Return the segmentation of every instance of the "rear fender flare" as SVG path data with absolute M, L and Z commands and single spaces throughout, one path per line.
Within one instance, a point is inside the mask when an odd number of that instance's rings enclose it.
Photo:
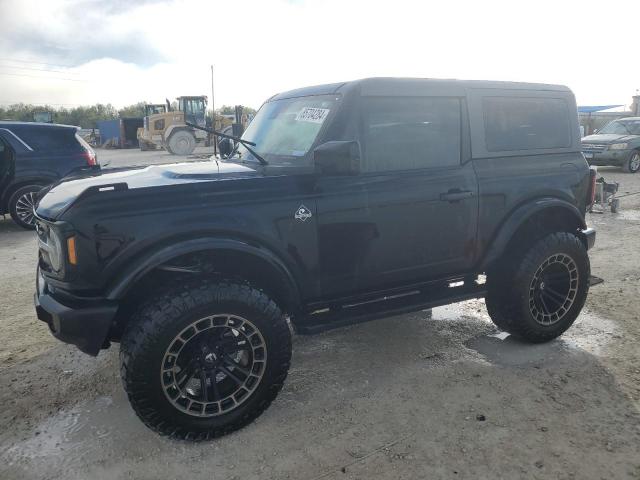
M 478 271 L 484 271 L 502 256 L 514 234 L 534 215 L 548 209 L 562 208 L 572 216 L 576 220 L 576 224 L 580 226 L 580 231 L 587 228 L 583 215 L 580 212 L 574 205 L 568 202 L 557 198 L 548 197 L 534 200 L 521 205 L 514 210 L 498 229 L 497 233 L 493 238 L 489 245 L 487 252 L 482 259 L 479 266 Z

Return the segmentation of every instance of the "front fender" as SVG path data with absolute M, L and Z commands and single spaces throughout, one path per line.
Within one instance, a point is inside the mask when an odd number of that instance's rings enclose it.
M 142 257 L 127 268 L 107 290 L 106 298 L 110 300 L 121 300 L 135 284 L 151 270 L 174 258 L 187 254 L 205 251 L 220 250 L 233 251 L 252 255 L 266 262 L 277 272 L 284 277 L 290 289 L 294 301 L 299 301 L 300 295 L 295 276 L 283 261 L 274 253 L 268 249 L 244 242 L 240 240 L 227 238 L 206 237 L 196 239 L 186 240 L 167 246 L 162 247 Z
M 587 227 L 583 216 L 578 209 L 572 204 L 568 202 L 557 198 L 549 197 L 544 197 L 528 202 L 516 208 L 501 225 L 498 229 L 497 233 L 492 240 L 486 253 L 482 259 L 479 266 L 478 271 L 485 271 L 492 264 L 501 257 L 509 242 L 517 231 L 523 225 L 534 215 L 548 209 L 555 209 L 560 208 L 571 215 L 576 220 L 576 224 L 580 226 L 580 230 L 585 230 Z

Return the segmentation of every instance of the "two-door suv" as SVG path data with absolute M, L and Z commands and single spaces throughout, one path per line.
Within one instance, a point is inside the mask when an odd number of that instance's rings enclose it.
M 595 242 L 595 232 L 585 225 L 585 211 L 593 195 L 593 178 L 581 150 L 575 100 L 569 89 L 554 85 L 415 79 L 375 78 L 299 89 L 274 96 L 263 105 L 241 139 L 225 159 L 112 172 L 59 183 L 40 199 L 37 209 L 40 250 L 35 300 L 38 318 L 48 323 L 53 335 L 93 356 L 112 342 L 120 342 L 121 376 L 132 406 L 146 425 L 162 434 L 191 439 L 213 438 L 244 426 L 263 412 L 282 388 L 291 360 L 291 330 L 310 333 L 355 322 L 482 297 L 496 326 L 527 342 L 546 342 L 569 329 L 584 305 L 589 286 L 590 266 L 587 251 Z

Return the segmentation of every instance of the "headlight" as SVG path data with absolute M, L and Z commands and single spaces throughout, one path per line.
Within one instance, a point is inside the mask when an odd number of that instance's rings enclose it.
M 46 262 L 53 271 L 59 272 L 62 266 L 63 253 L 62 248 L 62 242 L 60 238 L 53 228 L 49 228 L 43 235 L 39 235 L 39 247 L 45 258 Z
M 616 144 L 611 144 L 609 147 L 610 150 L 624 150 L 628 149 L 628 143 L 614 143 Z
M 53 270 L 57 272 L 61 269 L 62 263 L 63 254 L 62 249 L 62 243 L 59 237 L 52 228 L 51 230 L 49 238 L 49 256 L 50 264 Z

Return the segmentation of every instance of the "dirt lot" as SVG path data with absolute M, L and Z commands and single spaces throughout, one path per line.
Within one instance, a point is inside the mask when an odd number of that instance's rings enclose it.
M 295 338 L 292 368 L 283 392 L 265 414 L 244 430 L 211 443 L 193 444 L 160 438 L 140 424 L 124 397 L 118 375 L 116 346 L 92 359 L 51 338 L 46 326 L 35 319 L 32 302 L 36 242 L 33 233 L 20 230 L 8 221 L 0 221 L 0 326 L 3 336 L 0 357 L 0 479 L 212 478 L 217 479 L 289 478 L 294 479 L 426 479 L 475 478 L 600 479 L 640 478 L 640 308 L 636 303 L 640 295 L 640 195 L 622 199 L 620 214 L 589 215 L 589 223 L 599 231 L 592 257 L 592 271 L 606 282 L 592 289 L 585 310 L 572 329 L 559 340 L 540 346 L 521 345 L 499 332 L 491 325 L 481 300 L 435 309 L 432 320 L 422 313 L 394 317 L 313 336 Z M 111 157 L 114 164 L 164 160 L 161 153 L 136 155 L 132 152 L 99 152 L 101 160 Z M 615 169 L 601 169 L 607 178 L 621 182 L 621 192 L 640 192 L 640 175 L 627 175 Z
M 170 154 L 164 150 L 149 151 L 143 152 L 136 149 L 118 150 L 112 150 L 100 149 L 96 150 L 98 161 L 105 168 L 112 168 L 127 167 L 141 165 L 157 164 L 175 162 L 177 159 L 191 161 L 196 161 L 200 160 L 204 157 L 210 156 L 213 152 L 213 147 L 197 147 L 191 156 L 183 157 Z

